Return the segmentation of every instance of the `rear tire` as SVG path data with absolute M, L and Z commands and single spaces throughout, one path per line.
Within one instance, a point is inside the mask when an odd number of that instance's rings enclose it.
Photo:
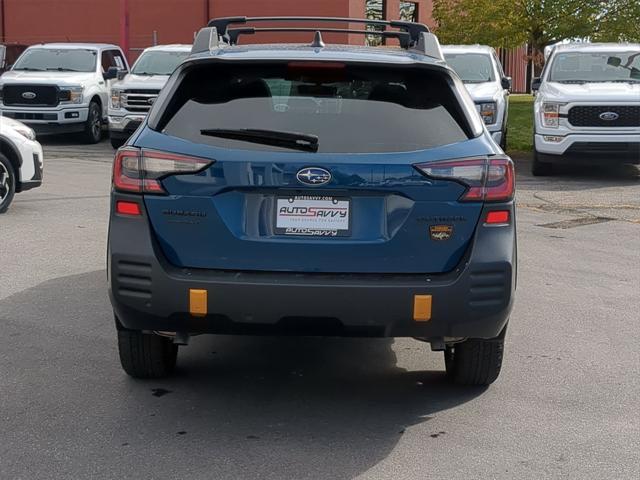
M 88 117 L 84 127 L 83 138 L 86 144 L 96 144 L 100 142 L 102 138 L 102 110 L 100 105 L 96 102 L 92 101 L 89 106 Z
M 460 385 L 479 386 L 489 385 L 497 379 L 500 373 L 503 359 L 505 327 L 504 331 L 497 337 L 492 339 L 472 339 L 447 347 L 445 351 L 445 363 L 447 375 L 455 383 Z
M 534 176 L 547 176 L 552 174 L 553 170 L 553 165 L 550 163 L 540 161 L 540 157 L 538 153 L 534 149 L 534 153 L 531 171 Z
M 500 148 L 501 146 L 502 150 L 506 152 L 507 148 L 507 141 L 508 133 L 508 129 L 505 129 L 501 137 Z
M 5 213 L 12 202 L 15 194 L 16 180 L 16 175 L 13 167 L 11 163 L 4 155 L 0 154 L 0 214 Z
M 115 138 L 111 137 L 110 140 L 110 142 L 112 146 L 114 149 L 118 149 L 123 146 L 126 142 L 126 140 L 118 138 Z
M 178 347 L 168 338 L 153 334 L 148 334 L 131 330 L 118 330 L 118 342 L 119 354 L 122 367 L 129 376 L 141 379 L 162 378 L 171 374 L 176 366 Z

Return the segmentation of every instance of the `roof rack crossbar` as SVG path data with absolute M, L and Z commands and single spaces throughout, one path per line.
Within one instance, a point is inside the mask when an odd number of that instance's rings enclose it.
M 400 21 L 392 21 L 368 19 L 362 19 L 343 17 L 311 17 L 307 16 L 295 17 L 284 16 L 276 17 L 252 17 L 241 16 L 237 17 L 228 17 L 213 19 L 208 23 L 208 27 L 215 27 L 222 38 L 228 38 L 228 26 L 235 25 L 245 24 L 249 22 L 328 22 L 355 23 L 396 28 L 409 34 L 411 46 L 417 45 L 420 40 L 422 33 L 428 33 L 429 29 L 426 25 L 419 23 Z
M 366 30 L 331 28 L 294 27 L 290 28 L 284 27 L 277 27 L 261 28 L 248 27 L 244 28 L 228 29 L 227 34 L 230 46 L 238 44 L 238 38 L 242 35 L 252 35 L 257 33 L 270 32 L 311 32 L 334 33 L 342 33 L 380 36 L 386 38 L 394 38 L 398 40 L 402 48 L 407 49 L 411 47 L 411 38 L 409 32 L 399 31 L 380 31 Z

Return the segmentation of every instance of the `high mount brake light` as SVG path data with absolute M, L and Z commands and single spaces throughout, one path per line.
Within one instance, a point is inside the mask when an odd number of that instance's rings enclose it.
M 496 157 L 474 158 L 439 161 L 416 165 L 418 170 L 430 178 L 456 181 L 466 186 L 467 190 L 459 200 L 464 201 L 480 201 L 491 202 L 508 201 L 513 198 L 515 187 L 515 177 L 513 163 L 509 157 L 503 156 L 494 156 Z
M 133 193 L 162 194 L 167 194 L 159 181 L 163 178 L 172 175 L 196 173 L 211 165 L 213 161 L 201 158 L 179 155 L 163 152 L 125 147 L 116 152 L 113 169 L 113 186 L 118 191 Z
M 342 70 L 346 68 L 346 63 L 336 62 L 310 61 L 294 61 L 288 63 L 288 69 L 314 69 L 319 70 L 323 69 L 334 70 Z

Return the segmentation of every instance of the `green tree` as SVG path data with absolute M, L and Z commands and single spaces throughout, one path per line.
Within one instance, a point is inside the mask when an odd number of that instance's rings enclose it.
M 434 17 L 438 24 L 437 33 L 443 44 L 464 43 L 478 43 L 507 48 L 514 47 L 527 43 L 531 46 L 533 59 L 537 65 L 542 63 L 544 47 L 566 39 L 589 39 L 593 41 L 640 41 L 640 0 L 434 0 Z

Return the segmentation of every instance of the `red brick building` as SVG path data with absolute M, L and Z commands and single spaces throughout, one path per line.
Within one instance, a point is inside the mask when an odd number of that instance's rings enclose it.
M 182 0 L 0 0 L 0 42 L 29 44 L 57 41 L 88 42 L 102 42 L 118 44 L 126 50 L 130 60 L 134 60 L 140 50 L 155 43 L 191 43 L 195 32 L 205 25 L 210 18 L 229 16 L 281 16 L 288 15 L 309 16 L 366 17 L 392 20 L 399 19 L 418 21 L 434 27 L 432 15 L 432 0 Z M 262 34 L 251 39 L 251 42 L 292 41 L 307 41 L 310 35 L 274 34 Z M 505 67 L 514 78 L 515 91 L 522 91 L 523 75 L 523 62 L 514 57 Z M 361 36 L 348 36 L 326 35 L 326 41 L 362 43 L 365 39 Z
M 0 0 L 0 36 L 4 42 L 33 43 L 57 41 L 80 41 L 116 43 L 123 45 L 129 38 L 129 48 L 136 49 L 151 45 L 156 37 L 159 43 L 192 43 L 194 33 L 206 24 L 210 18 L 228 16 L 276 16 L 281 15 L 363 17 L 368 13 L 379 18 L 399 19 L 402 12 L 413 14 L 416 20 L 431 24 L 432 0 L 414 0 L 410 2 L 397 0 Z M 251 41 L 273 41 L 274 37 L 263 35 Z M 129 21 L 126 31 L 121 27 L 127 10 Z M 277 40 L 291 39 L 280 35 Z

